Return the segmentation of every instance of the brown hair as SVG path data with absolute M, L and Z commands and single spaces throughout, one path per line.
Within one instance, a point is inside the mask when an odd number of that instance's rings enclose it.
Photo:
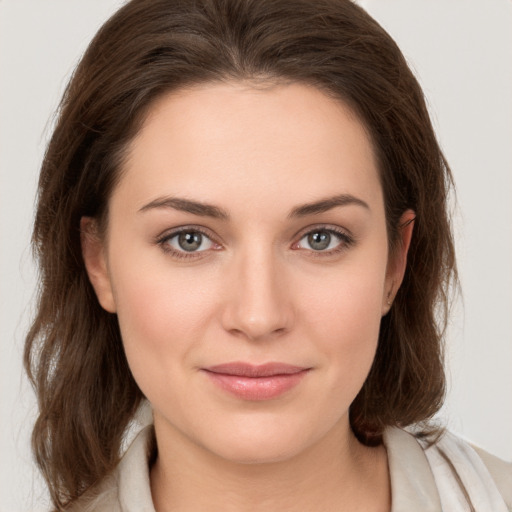
M 446 198 L 452 184 L 450 171 L 437 143 L 420 88 L 394 41 L 363 9 L 346 0 L 133 0 L 120 9 L 98 32 L 75 71 L 62 100 L 58 121 L 42 164 L 33 242 L 42 275 L 37 315 L 26 340 L 25 365 L 37 393 L 40 412 L 33 433 L 33 449 L 56 507 L 61 510 L 111 471 L 118 462 L 122 435 L 143 397 L 128 369 L 116 317 L 101 309 L 86 273 L 81 251 L 79 223 L 82 215 L 105 219 L 109 196 L 118 178 L 124 150 L 137 131 L 149 106 L 164 93 L 193 84 L 225 80 L 282 81 L 307 83 L 350 105 L 365 125 L 373 141 L 381 175 L 391 251 L 396 242 L 401 213 L 410 208 L 417 214 L 405 277 L 390 313 L 382 319 L 378 349 L 371 372 L 350 410 L 351 425 L 358 438 L 366 444 L 379 444 L 384 427 L 391 425 L 405 426 L 427 420 L 439 409 L 445 393 L 441 343 L 448 309 L 450 284 L 456 277 L 453 245 Z

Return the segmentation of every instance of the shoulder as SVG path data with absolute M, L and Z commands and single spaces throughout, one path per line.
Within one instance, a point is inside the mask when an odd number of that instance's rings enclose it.
M 154 450 L 154 433 L 152 425 L 148 425 L 139 432 L 128 447 L 114 471 L 106 477 L 97 485 L 90 489 L 83 495 L 69 508 L 69 512 L 154 512 L 151 494 L 149 476 L 149 467 L 151 456 Z
M 472 447 L 484 464 L 492 477 L 496 485 L 500 491 L 509 509 L 512 510 L 512 462 L 507 462 L 495 456 L 476 446 L 472 445 Z
M 446 432 L 433 444 L 422 443 L 425 453 L 435 477 L 440 493 L 448 493 L 455 487 L 460 488 L 460 499 L 464 499 L 474 505 L 486 502 L 492 511 L 512 510 L 512 463 L 506 462 L 469 443 L 450 432 Z
M 435 442 L 429 442 L 416 434 L 414 430 L 408 431 L 396 428 L 388 428 L 384 434 L 384 443 L 387 447 L 394 504 L 393 511 L 423 510 L 434 511 L 448 510 L 452 512 L 462 510 L 471 510 L 501 512 L 512 512 L 512 465 L 478 448 L 473 447 L 462 439 L 448 432 L 443 433 Z

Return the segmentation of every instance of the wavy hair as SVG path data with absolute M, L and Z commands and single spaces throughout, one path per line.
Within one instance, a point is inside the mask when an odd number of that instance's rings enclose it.
M 362 8 L 346 0 L 131 0 L 109 19 L 95 36 L 76 69 L 62 99 L 55 128 L 42 163 L 32 244 L 40 267 L 40 289 L 36 316 L 26 339 L 25 366 L 37 394 L 39 413 L 32 439 L 36 460 L 47 482 L 54 505 L 60 511 L 75 501 L 82 493 L 109 474 L 119 461 L 123 433 L 144 397 L 128 369 L 116 316 L 101 309 L 87 276 L 81 251 L 79 222 L 82 216 L 106 219 L 110 195 L 117 182 L 126 148 L 140 127 L 148 108 L 164 93 L 195 84 L 234 80 L 296 82 L 311 85 L 350 106 L 365 126 L 375 149 L 383 189 L 390 250 L 397 245 L 400 215 L 409 208 L 417 214 L 404 280 L 389 314 L 382 319 L 377 353 L 368 378 L 350 408 L 351 427 L 360 440 L 369 445 L 379 444 L 386 426 L 405 426 L 429 420 L 442 405 L 445 387 L 442 342 L 452 285 L 457 279 L 447 197 L 452 187 L 452 176 L 435 136 L 420 87 L 395 42 Z

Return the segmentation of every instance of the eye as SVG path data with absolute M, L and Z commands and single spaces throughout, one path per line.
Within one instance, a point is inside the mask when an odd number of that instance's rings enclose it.
M 202 252 L 217 247 L 217 245 L 205 234 L 195 229 L 185 229 L 173 234 L 168 235 L 161 239 L 159 242 L 165 250 L 172 252 L 178 255 L 185 256 L 188 254 Z
M 311 250 L 315 252 L 324 252 L 329 253 L 336 252 L 352 244 L 353 240 L 351 237 L 344 233 L 331 229 L 315 229 L 305 234 L 294 246 L 295 249 L 302 249 Z

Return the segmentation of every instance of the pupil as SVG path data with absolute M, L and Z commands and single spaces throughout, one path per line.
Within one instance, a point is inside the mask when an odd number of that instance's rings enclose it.
M 331 234 L 325 231 L 320 231 L 310 234 L 308 237 L 308 242 L 311 247 L 315 250 L 322 250 L 326 249 L 329 245 L 331 240 Z
M 202 242 L 202 234 L 195 232 L 184 232 L 179 235 L 178 242 L 180 247 L 184 250 L 189 252 L 194 251 L 200 247 Z

